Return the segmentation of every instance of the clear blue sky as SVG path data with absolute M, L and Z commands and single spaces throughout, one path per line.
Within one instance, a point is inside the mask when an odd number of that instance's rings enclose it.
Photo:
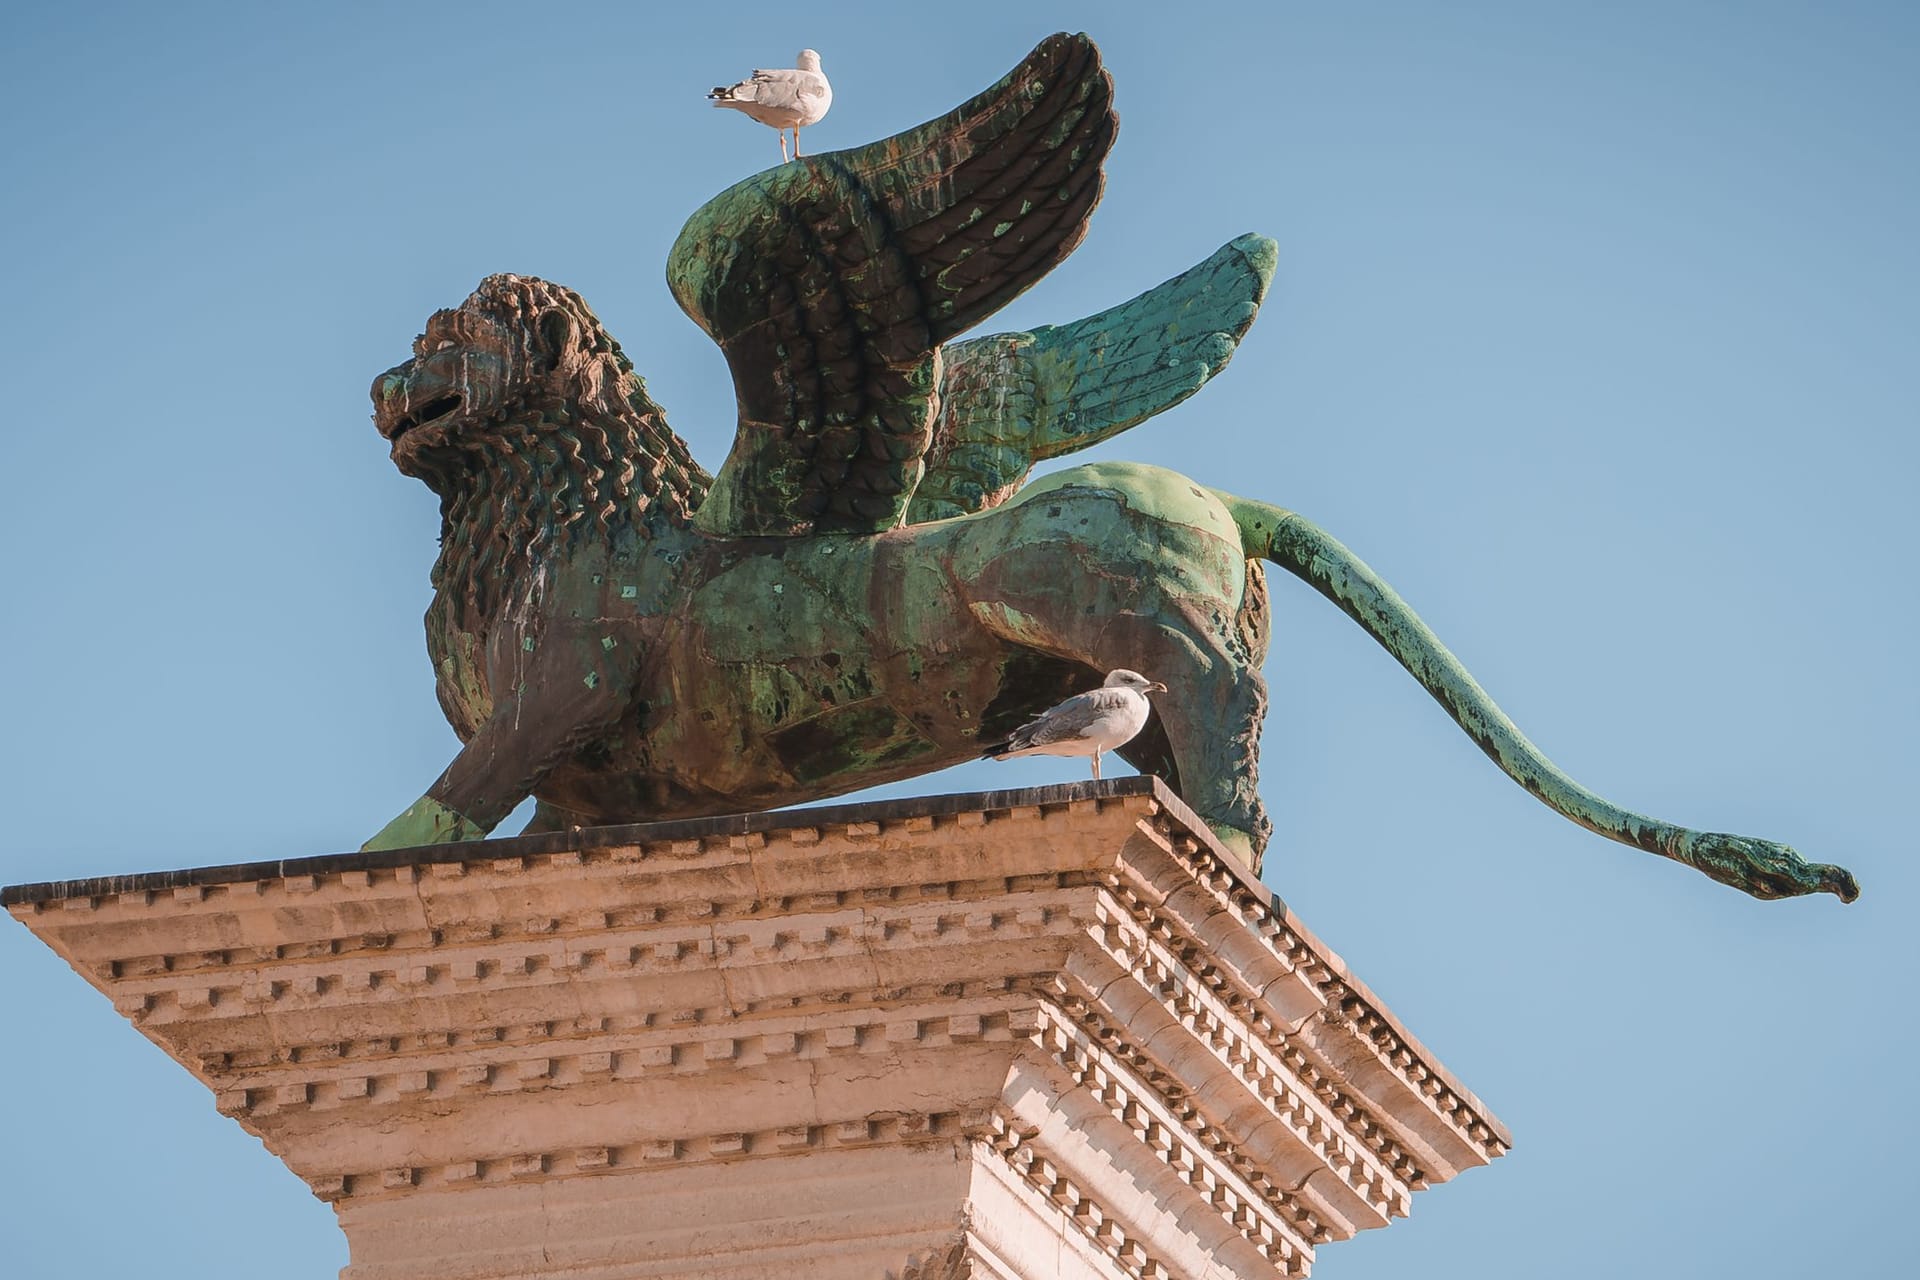
M 0 19 L 0 217 L 14 291 L 3 310 L 7 689 L 0 725 L 0 881 L 20 882 L 352 849 L 424 788 L 452 754 L 421 642 L 436 504 L 388 465 L 365 394 L 428 316 L 498 269 L 542 275 L 579 289 L 631 353 L 681 434 L 714 466 L 733 430 L 726 368 L 662 285 L 666 248 L 704 198 L 778 157 L 773 133 L 700 101 L 708 85 L 818 47 L 837 95 L 810 148 L 856 145 L 938 114 L 997 77 L 1051 29 L 1090 30 L 1114 73 L 1122 131 L 1086 245 L 995 327 L 1071 320 L 1127 298 L 1252 229 L 1281 242 L 1280 277 L 1236 363 L 1194 401 L 1103 448 L 1306 511 L 1397 584 L 1537 742 L 1598 791 L 1665 818 L 1781 839 L 1860 874 L 1865 898 L 1764 904 L 1570 827 L 1501 778 L 1418 688 L 1343 617 L 1291 579 L 1277 580 L 1264 792 L 1278 822 L 1266 878 L 1516 1132 L 1512 1156 L 1416 1200 L 1413 1219 L 1322 1252 L 1324 1278 L 1910 1276 L 1916 1056 L 1914 518 L 1920 383 L 1920 7 L 1898 3 L 1461 3 L 1094 5 L 12 5 Z M 331 1214 L 24 929 L 0 925 L 0 1268 L 11 1280 L 331 1278 L 347 1259 Z M 933 791 L 1073 779 L 1081 764 L 977 765 L 906 788 Z

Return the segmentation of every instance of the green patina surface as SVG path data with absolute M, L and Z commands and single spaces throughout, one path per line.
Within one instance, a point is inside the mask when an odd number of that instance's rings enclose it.
M 487 830 L 429 796 L 423 796 L 389 823 L 367 843 L 366 848 L 398 848 L 434 845 L 480 839 L 488 834 Z
M 1270 618 L 1260 559 L 1307 580 L 1396 656 L 1504 771 L 1556 811 L 1603 835 L 1684 863 L 1757 896 L 1858 892 L 1850 875 L 1766 841 L 1687 830 L 1613 806 L 1560 773 L 1519 731 L 1395 593 L 1342 545 L 1295 514 L 1141 464 L 1097 463 L 1027 482 L 1036 464 L 1110 437 L 1189 397 L 1226 364 L 1262 302 L 1277 260 L 1272 242 L 1248 235 L 1135 300 L 1070 325 L 954 340 L 1049 271 L 1083 235 L 1113 131 L 1109 81 L 1085 37 L 1051 37 L 1005 79 L 951 114 L 878 144 L 798 161 L 741 182 L 694 214 L 668 259 L 673 295 L 725 352 L 740 405 L 735 447 L 716 476 L 694 462 L 616 343 L 575 293 L 537 279 L 491 276 L 463 306 L 432 317 L 410 360 L 375 380 L 375 418 L 399 466 L 440 496 L 444 537 L 426 629 L 443 708 L 465 747 L 425 796 L 370 841 L 374 848 L 478 838 L 530 794 L 540 799 L 533 830 L 693 816 L 797 804 L 973 759 L 1035 713 L 1126 666 L 1173 690 L 1122 756 L 1167 779 L 1235 852 L 1255 864 L 1269 834 L 1256 774 Z

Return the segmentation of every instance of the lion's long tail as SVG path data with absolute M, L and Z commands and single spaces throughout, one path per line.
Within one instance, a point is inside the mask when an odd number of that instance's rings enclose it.
M 1533 745 L 1398 594 L 1345 546 L 1305 518 L 1276 506 L 1215 491 L 1234 517 L 1248 554 L 1271 561 L 1303 579 L 1355 620 L 1405 667 L 1503 771 L 1553 810 L 1600 835 L 1694 867 L 1719 881 L 1766 899 L 1829 891 L 1850 902 L 1859 894 L 1856 879 L 1841 867 L 1806 862 L 1789 847 L 1753 838 L 1695 831 L 1622 809 L 1575 782 Z

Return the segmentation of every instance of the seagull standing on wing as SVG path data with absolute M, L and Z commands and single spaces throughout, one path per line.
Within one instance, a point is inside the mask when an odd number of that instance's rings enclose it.
M 1145 725 L 1150 713 L 1149 692 L 1167 692 L 1167 686 L 1128 669 L 1116 669 L 1108 674 L 1102 687 L 1067 699 L 1016 730 L 1007 741 L 986 748 L 982 755 L 998 760 L 1029 755 L 1091 756 L 1093 777 L 1100 779 L 1100 755 L 1118 748 L 1134 738 Z
M 779 131 L 783 162 L 788 160 L 786 130 L 793 130 L 793 159 L 800 158 L 799 129 L 815 124 L 825 116 L 832 102 L 832 89 L 821 69 L 819 54 L 812 49 L 802 49 L 797 56 L 795 69 L 754 69 L 750 78 L 728 87 L 715 87 L 708 96 L 716 107 L 732 108 Z

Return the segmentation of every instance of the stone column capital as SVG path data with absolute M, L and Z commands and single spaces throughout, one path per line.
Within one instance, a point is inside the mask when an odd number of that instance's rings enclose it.
M 1127 778 L 1060 787 L 784 812 L 6 889 L 6 906 L 214 1093 L 216 1102 L 333 1204 L 352 1245 L 351 1280 L 527 1276 L 808 1276 L 1305 1277 L 1318 1247 L 1406 1214 L 1413 1193 L 1505 1152 L 1507 1132 L 1157 779 Z

